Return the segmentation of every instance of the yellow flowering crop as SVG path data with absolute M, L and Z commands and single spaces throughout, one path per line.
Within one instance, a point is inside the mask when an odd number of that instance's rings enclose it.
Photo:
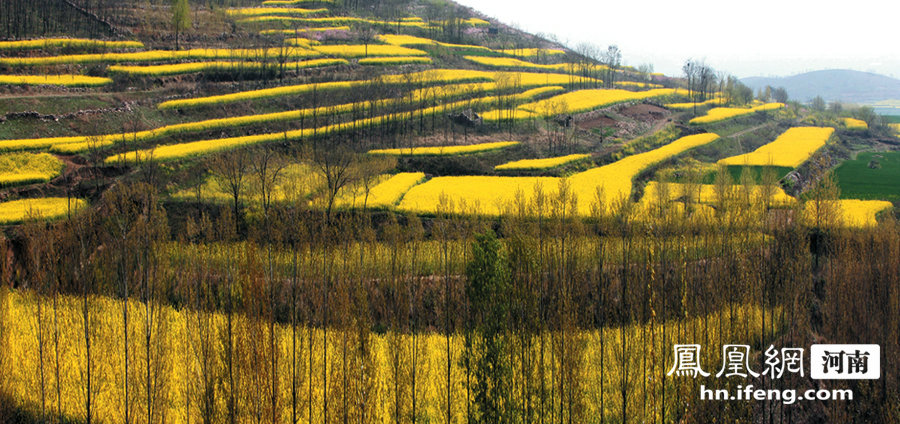
M 176 160 L 268 142 L 302 139 L 316 134 L 320 135 L 341 132 L 350 129 L 380 125 L 384 123 L 407 119 L 411 116 L 429 116 L 440 113 L 444 113 L 450 110 L 494 104 L 498 99 L 494 96 L 488 96 L 441 105 L 408 112 L 402 112 L 367 118 L 335 124 L 313 129 L 305 129 L 274 133 L 206 140 L 162 146 L 144 150 L 132 151 L 106 157 L 106 163 L 137 162 L 150 159 L 163 161 L 170 160 Z M 510 100 L 515 101 L 527 99 L 534 93 L 541 92 L 540 88 L 511 96 Z M 35 143 L 35 140 L 15 140 L 21 144 L 28 142 Z M 74 143 L 73 141 L 60 138 L 63 142 Z
M 573 162 L 588 158 L 592 155 L 588 154 L 572 154 L 570 155 L 540 159 L 526 159 L 515 161 L 505 163 L 494 167 L 495 170 L 528 170 L 549 169 Z
M 784 103 L 769 103 L 748 108 L 714 108 L 709 110 L 706 115 L 693 118 L 688 122 L 692 124 L 708 124 L 722 121 L 740 116 L 751 114 L 755 112 L 776 110 L 784 107 Z
M 521 48 L 519 49 L 506 49 L 496 50 L 497 52 L 513 56 L 522 57 L 535 57 L 541 55 L 556 55 L 565 54 L 565 50 L 555 49 L 525 48 Z
M 425 174 L 421 172 L 406 172 L 397 174 L 390 176 L 386 176 L 366 193 L 363 187 L 358 185 L 342 195 L 337 201 L 337 204 L 342 207 L 366 208 L 384 208 L 391 207 L 397 204 L 404 195 L 413 187 L 425 179 Z
M 51 198 L 44 198 L 24 199 L 0 203 L 0 224 L 14 224 L 33 219 L 52 219 L 66 216 L 69 212 L 74 212 L 88 205 L 84 200 L 75 198 L 49 197 Z
M 672 109 L 676 109 L 681 110 L 693 108 L 695 104 L 690 102 L 686 102 L 682 103 L 674 103 L 663 105 L 666 107 Z M 696 106 L 701 107 L 699 106 L 716 105 L 720 105 L 724 104 L 724 99 L 720 97 L 716 97 L 705 101 L 696 103 Z
M 570 75 L 547 73 L 503 73 L 469 70 L 443 69 L 432 69 L 409 74 L 387 75 L 380 77 L 381 81 L 388 84 L 403 84 L 409 82 L 434 83 L 444 83 L 484 81 L 494 81 L 507 75 L 521 87 L 552 86 L 567 84 L 577 81 L 587 81 L 591 79 L 579 78 L 573 79 Z M 369 80 L 359 80 L 355 81 L 329 82 L 314 84 L 305 84 L 239 92 L 229 94 L 197 98 L 166 101 L 158 105 L 159 109 L 183 108 L 279 97 L 306 93 L 315 89 L 322 90 L 348 89 L 373 83 Z
M 464 58 L 471 61 L 485 66 L 498 67 L 523 68 L 555 70 L 559 70 L 559 65 L 553 64 L 548 65 L 540 64 L 536 64 L 520 60 L 515 58 L 503 57 L 475 56 L 464 56 Z
M 445 155 L 457 155 L 483 152 L 496 150 L 520 144 L 516 141 L 504 141 L 502 142 L 495 142 L 467 145 L 445 146 L 422 147 L 387 149 L 379 149 L 371 150 L 367 153 L 378 155 L 403 155 L 422 156 Z
M 424 56 L 428 54 L 421 50 L 413 49 L 399 46 L 371 44 L 369 45 L 325 45 L 313 46 L 312 48 L 319 53 L 331 56 L 350 57 L 377 56 Z
M 499 215 L 506 207 L 514 202 L 518 193 L 525 195 L 535 192 L 537 185 L 546 193 L 551 193 L 558 187 L 559 179 L 554 177 L 508 177 L 486 176 L 450 176 L 434 178 L 409 190 L 403 198 L 398 207 L 399 210 L 417 213 L 436 213 L 440 204 L 441 198 L 445 196 L 456 205 L 467 205 L 473 213 L 488 215 Z
M 421 21 L 394 21 L 369 19 L 347 16 L 321 17 L 315 18 L 287 16 L 254 16 L 240 19 L 236 22 L 243 23 L 274 22 L 281 22 L 285 24 L 295 23 L 302 25 L 313 25 L 317 24 L 330 25 L 336 25 L 358 23 L 397 27 L 430 29 L 429 24 Z
M 663 86 L 659 84 L 648 83 L 644 82 L 628 81 L 619 81 L 615 83 L 618 86 L 628 87 L 643 88 L 662 88 Z
M 496 83 L 472 83 L 431 87 L 412 91 L 403 97 L 378 100 L 370 100 L 345 104 L 262 114 L 257 114 L 213 119 L 162 126 L 155 129 L 126 133 L 85 136 L 56 137 L 29 139 L 0 140 L 0 150 L 24 150 L 50 147 L 51 151 L 63 153 L 76 153 L 117 143 L 146 141 L 166 136 L 195 132 L 262 124 L 266 123 L 288 121 L 329 114 L 341 114 L 369 108 L 377 103 L 384 106 L 406 102 L 416 102 L 426 100 L 440 100 L 468 94 L 487 92 L 496 89 Z M 561 87 L 543 87 L 521 93 L 522 98 L 529 98 L 549 89 L 563 90 Z
M 39 39 L 12 41 L 0 41 L 0 50 L 21 49 L 43 49 L 55 47 L 80 47 L 110 49 L 144 48 L 143 42 L 135 41 L 111 41 L 90 39 L 70 38 L 48 38 L 44 39 Z
M 674 94 L 674 89 L 657 89 L 638 92 L 616 89 L 590 89 L 571 92 L 521 106 L 518 109 L 540 114 L 551 110 L 557 113 L 580 113 L 623 102 L 639 100 L 656 97 L 668 96 Z M 557 111 L 556 105 L 561 105 L 565 110 Z
M 772 142 L 764 145 L 752 152 L 719 160 L 718 163 L 726 165 L 774 166 L 789 167 L 795 168 L 802 164 L 815 152 L 825 144 L 834 132 L 834 128 L 826 127 L 795 127 L 786 131 Z
M 39 182 L 47 182 L 61 173 L 64 168 L 64 164 L 56 157 L 47 153 L 11 153 L 0 155 L 0 186 L 5 186 L 34 183 Z
M 710 143 L 719 137 L 715 134 L 708 133 L 683 137 L 657 149 L 628 157 L 614 163 L 576 174 L 566 179 L 551 177 L 507 177 L 485 176 L 437 177 L 410 190 L 400 203 L 399 209 L 421 213 L 436 213 L 442 195 L 456 205 L 466 204 L 476 213 L 492 215 L 499 214 L 514 201 L 520 193 L 526 201 L 532 199 L 538 187 L 547 195 L 553 196 L 564 182 L 578 199 L 578 214 L 590 215 L 599 189 L 602 193 L 606 211 L 618 199 L 630 197 L 633 179 L 648 168 L 693 148 Z
M 171 109 L 223 104 L 241 101 L 272 98 L 307 93 L 314 90 L 327 91 L 341 89 L 347 89 L 355 87 L 365 83 L 365 81 L 338 81 L 313 84 L 304 84 L 289 86 L 284 86 L 265 89 L 246 91 L 214 96 L 166 101 L 159 104 L 157 109 Z
M 303 58 L 321 56 L 315 51 L 302 48 L 275 48 L 264 49 L 195 49 L 175 51 L 171 50 L 157 50 L 138 52 L 68 55 L 41 57 L 6 57 L 0 58 L 0 64 L 15 66 L 31 66 L 69 64 L 104 63 L 142 62 L 184 60 L 219 59 L 254 59 L 277 58 Z
M 679 155 L 691 149 L 711 143 L 720 137 L 712 132 L 682 137 L 670 143 L 650 151 L 626 157 L 614 163 L 582 172 L 570 177 L 574 193 L 579 197 L 579 211 L 585 214 L 590 213 L 590 203 L 596 198 L 598 189 L 602 189 L 604 196 L 603 200 L 607 209 L 617 200 L 630 197 L 632 190 L 632 181 L 642 172 L 649 168 Z
M 718 201 L 717 187 L 712 184 L 699 184 L 692 186 L 681 183 L 666 183 L 668 195 L 668 201 L 689 200 L 693 203 L 710 204 L 714 204 Z M 649 181 L 645 187 L 643 196 L 641 200 L 641 205 L 645 208 L 657 203 L 662 197 L 659 192 L 661 184 L 655 181 Z M 793 203 L 795 199 L 791 196 L 787 195 L 781 187 L 776 186 L 772 188 L 771 197 L 769 200 L 771 204 L 786 206 Z M 751 194 L 755 199 L 761 199 L 766 193 L 763 186 L 753 186 Z M 743 190 L 741 185 L 732 185 L 726 189 L 733 191 Z
M 483 46 L 474 45 L 456 44 L 440 42 L 431 39 L 408 35 L 385 34 L 377 37 L 379 40 L 387 44 L 400 46 L 421 45 L 434 45 L 451 48 L 455 48 L 473 50 L 481 50 L 489 52 L 493 50 Z
M 319 13 L 327 12 L 329 10 L 324 8 L 316 9 L 288 8 L 274 7 L 250 7 L 248 8 L 243 8 L 227 9 L 226 14 L 230 16 L 241 17 L 246 17 L 272 15 L 297 15 L 302 16 Z
M 396 57 L 371 57 L 359 59 L 357 64 L 364 65 L 371 65 L 390 66 L 408 64 L 428 64 L 432 63 L 432 59 L 429 57 L 413 56 L 398 56 Z
M 48 85 L 71 86 L 99 86 L 108 84 L 112 82 L 110 78 L 78 75 L 0 75 L 0 85 Z
M 827 207 L 835 209 L 837 224 L 842 226 L 856 228 L 863 228 L 877 225 L 877 214 L 890 209 L 894 206 L 891 202 L 879 200 L 868 200 L 842 199 L 836 201 L 832 200 L 824 202 L 830 203 Z M 815 201 L 807 201 L 805 204 L 805 213 L 808 220 L 814 221 L 815 211 L 817 205 Z
M 846 117 L 847 118 L 843 118 L 844 125 L 849 129 L 854 130 L 864 130 L 868 129 L 868 125 L 865 121 L 858 119 Z
M 896 132 L 900 133 L 900 123 L 890 123 L 889 126 L 891 128 Z
M 312 48 L 312 46 L 322 44 L 319 41 L 303 37 L 296 37 L 290 38 L 284 40 L 285 44 L 293 46 L 298 46 L 306 48 Z
M 259 34 L 266 35 L 271 35 L 280 34 L 289 35 L 301 33 L 314 32 L 341 31 L 348 31 L 352 29 L 348 26 L 332 26 L 328 27 L 315 27 L 295 29 L 273 29 L 261 30 Z
M 279 69 L 284 68 L 289 70 L 348 64 L 349 62 L 344 59 L 336 58 L 325 58 L 304 61 L 280 63 L 274 62 L 247 62 L 219 61 L 196 62 L 166 65 L 136 66 L 126 66 L 114 65 L 107 68 L 110 73 L 118 73 L 145 76 L 161 76 L 178 75 L 213 70 L 266 69 L 264 68 Z

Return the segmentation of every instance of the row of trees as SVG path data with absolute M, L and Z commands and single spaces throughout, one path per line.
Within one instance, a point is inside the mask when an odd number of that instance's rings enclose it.
M 792 407 L 774 401 L 756 409 L 743 402 L 726 412 L 697 398 L 697 387 L 725 388 L 728 380 L 694 380 L 667 376 L 674 343 L 702 343 L 707 371 L 721 360 L 716 351 L 725 343 L 747 343 L 762 350 L 767 346 L 808 347 L 816 333 L 833 342 L 880 343 L 885 364 L 898 357 L 899 232 L 893 222 L 872 230 L 849 232 L 834 229 L 826 200 L 834 197 L 833 185 L 812 193 L 822 204 L 812 223 L 797 211 L 772 209 L 770 203 L 730 184 L 722 172 L 715 216 L 687 218 L 664 204 L 638 212 L 629 201 L 610 206 L 616 213 L 585 220 L 574 216 L 576 200 L 564 184 L 556 194 L 519 198 L 503 216 L 491 220 L 463 213 L 468 208 L 442 200 L 441 212 L 431 219 L 310 208 L 302 197 L 276 204 L 263 184 L 245 231 L 238 227 L 230 207 L 212 215 L 197 209 L 172 239 L 166 214 L 150 185 L 121 183 L 106 193 L 97 209 L 51 224 L 31 224 L 1 246 L 18 262 L 3 262 L 4 298 L 32 293 L 31 318 L 10 315 L 11 302 L 0 302 L 4 352 L 19 344 L 34 347 L 15 359 L 0 353 L 4 375 L 39 375 L 36 379 L 2 378 L 0 391 L 43 419 L 73 416 L 85 421 L 158 422 L 166 417 L 207 422 L 416 422 L 422 420 L 457 422 L 709 421 L 715 417 L 757 421 L 804 416 L 892 423 L 899 376 L 886 370 L 881 380 L 851 385 L 866 396 L 845 405 Z M 797 388 L 810 383 L 801 379 L 760 381 L 765 388 Z M 265 181 L 277 177 L 278 163 L 253 166 Z M 74 350 L 77 381 L 60 371 Z M 37 322 L 35 333 L 22 332 L 27 322 Z M 345 178 L 336 165 L 330 178 L 337 181 Z M 94 296 L 121 300 L 111 305 Z

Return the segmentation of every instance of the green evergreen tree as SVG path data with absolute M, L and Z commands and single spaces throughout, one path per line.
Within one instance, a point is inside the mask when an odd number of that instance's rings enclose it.
M 172 0 L 172 19 L 173 27 L 175 32 L 176 50 L 179 50 L 179 36 L 182 32 L 191 28 L 191 22 L 190 9 L 188 0 Z
M 472 247 L 472 258 L 466 269 L 467 278 L 466 293 L 469 303 L 469 323 L 466 336 L 466 355 L 474 375 L 474 421 L 481 423 L 502 423 L 511 421 L 511 409 L 507 406 L 510 390 L 511 365 L 506 350 L 508 316 L 509 312 L 510 272 L 508 257 L 501 243 L 492 232 L 488 231 L 484 234 L 476 235 L 476 240 Z

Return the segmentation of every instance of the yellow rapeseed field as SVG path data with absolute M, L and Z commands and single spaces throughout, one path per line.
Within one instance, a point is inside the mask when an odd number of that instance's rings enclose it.
M 280 22 L 286 25 L 292 24 L 305 25 L 337 25 L 359 23 L 374 25 L 395 27 L 431 29 L 432 27 L 427 23 L 420 21 L 395 21 L 368 19 L 348 16 L 322 17 L 315 18 L 287 16 L 273 16 L 258 16 L 242 18 L 236 22 L 241 23 Z
M 826 127 L 795 127 L 786 131 L 772 142 L 764 145 L 752 152 L 719 160 L 718 163 L 726 165 L 735 165 L 796 167 L 800 165 L 819 149 L 824 146 L 834 132 L 834 128 Z
M 716 186 L 712 184 L 698 184 L 693 186 L 681 183 L 672 183 L 665 183 L 668 201 L 688 200 L 692 203 L 715 204 L 719 200 Z M 651 181 L 645 186 L 641 204 L 644 208 L 655 204 L 662 199 L 660 192 L 661 183 L 655 181 Z M 769 201 L 771 205 L 790 206 L 796 199 L 786 194 L 781 187 L 776 186 L 771 188 Z M 755 199 L 760 199 L 767 194 L 764 186 L 752 186 L 749 193 Z M 743 189 L 741 185 L 733 185 L 726 188 L 737 197 L 739 191 Z
M 425 174 L 420 172 L 405 172 L 390 176 L 386 176 L 374 186 L 367 193 L 362 185 L 358 184 L 341 194 L 337 202 L 338 206 L 342 207 L 363 208 L 390 208 L 397 204 L 404 195 L 413 187 L 425 179 Z
M 65 166 L 59 159 L 52 155 L 47 153 L 8 153 L 0 155 L 0 186 L 5 186 L 25 184 L 40 182 L 47 182 L 61 173 Z
M 580 113 L 619 103 L 657 97 L 662 97 L 674 94 L 674 89 L 657 89 L 639 92 L 617 89 L 590 89 L 571 92 L 556 96 L 536 102 L 519 106 L 518 109 L 539 114 L 549 111 L 555 113 Z M 564 110 L 557 110 L 560 106 Z
M 864 130 L 868 129 L 868 124 L 864 121 L 859 119 L 847 117 L 842 119 L 845 126 L 849 129 L 854 130 Z
M 494 167 L 495 170 L 533 170 L 554 168 L 566 164 L 582 160 L 590 157 L 590 154 L 573 154 L 569 155 L 539 159 L 524 159 L 505 163 Z
M 690 102 L 686 102 L 682 103 L 675 103 L 665 104 L 664 106 L 671 109 L 676 109 L 681 110 L 693 108 L 695 104 Z M 720 105 L 724 104 L 724 99 L 720 97 L 716 97 L 702 102 L 695 103 L 699 107 L 701 106 L 714 105 Z
M 399 155 L 422 156 L 457 155 L 476 153 L 501 149 L 520 144 L 516 141 L 503 141 L 501 142 L 495 142 L 466 145 L 444 146 L 418 147 L 390 149 L 377 149 L 368 151 L 368 154 L 379 155 Z
M 118 143 L 132 143 L 146 141 L 166 136 L 217 129 L 230 128 L 274 122 L 288 121 L 329 114 L 340 114 L 367 109 L 375 105 L 386 106 L 406 102 L 431 101 L 451 98 L 461 95 L 476 94 L 493 91 L 496 87 L 496 83 L 474 83 L 439 86 L 414 90 L 402 97 L 377 100 L 370 100 L 345 104 L 287 111 L 222 118 L 168 125 L 154 129 L 125 133 L 84 136 L 52 137 L 47 138 L 0 140 L 0 150 L 25 150 L 51 147 L 51 151 L 62 153 L 77 153 Z M 537 89 L 526 91 L 522 96 L 533 96 L 548 90 L 547 86 Z M 563 89 L 561 87 L 549 87 L 550 91 Z
M 387 44 L 400 46 L 421 45 L 435 45 L 445 47 L 472 50 L 480 50 L 488 52 L 493 51 L 485 46 L 446 43 L 426 38 L 409 35 L 399 34 L 401 35 L 392 34 L 378 35 L 377 39 Z
M 543 64 L 537 64 L 514 58 L 504 57 L 476 56 L 464 56 L 464 58 L 471 61 L 485 66 L 496 67 L 519 68 L 540 69 L 555 70 L 559 70 L 561 66 L 554 64 L 547 65 Z
M 565 187 L 577 200 L 577 212 L 587 217 L 593 213 L 593 206 L 598 199 L 598 192 L 602 194 L 603 209 L 608 213 L 615 202 L 631 196 L 632 180 L 646 169 L 696 147 L 707 144 L 719 138 L 717 134 L 708 133 L 683 137 L 657 149 L 627 157 L 614 163 L 576 174 L 565 179 L 553 177 L 511 177 L 483 176 L 437 177 L 415 187 L 404 197 L 399 206 L 400 210 L 421 213 L 436 213 L 442 196 L 455 205 L 467 205 L 471 213 L 498 215 L 511 206 L 520 195 L 528 202 L 533 198 L 538 188 L 547 196 L 552 196 L 559 192 L 560 187 Z
M 557 189 L 560 179 L 555 177 L 509 177 L 487 176 L 447 176 L 433 178 L 422 184 L 413 187 L 403 198 L 398 207 L 401 211 L 430 214 L 438 212 L 442 198 L 446 198 L 465 213 L 488 215 L 499 215 L 515 202 L 517 194 L 521 193 L 526 199 L 530 199 L 538 187 L 547 194 L 553 194 Z
M 558 55 L 565 54 L 565 50 L 555 49 L 529 48 L 522 48 L 518 49 L 506 49 L 494 50 L 500 53 L 520 57 L 535 57 L 541 55 Z
M 273 15 L 294 15 L 303 16 L 307 15 L 327 12 L 329 10 L 324 8 L 314 9 L 293 8 L 273 7 L 249 7 L 247 8 L 236 8 L 228 9 L 225 11 L 227 15 L 237 17 L 247 17 Z
M 183 159 L 205 154 L 268 142 L 301 139 L 315 135 L 336 133 L 356 128 L 367 127 L 409 118 L 411 116 L 429 116 L 457 109 L 483 106 L 495 104 L 498 99 L 494 96 L 488 96 L 445 104 L 408 112 L 403 112 L 345 122 L 314 129 L 306 129 L 256 135 L 207 140 L 161 146 L 145 150 L 125 152 L 105 158 L 106 163 L 138 162 L 150 159 L 162 161 Z M 510 97 L 510 101 L 520 101 L 530 99 L 537 93 L 543 92 L 543 87 L 519 93 Z
M 632 181 L 642 172 L 649 168 L 679 155 L 691 149 L 711 143 L 720 137 L 712 132 L 682 137 L 670 143 L 650 151 L 629 156 L 605 166 L 591 169 L 574 175 L 569 178 L 574 192 L 579 200 L 579 211 L 587 216 L 591 211 L 591 203 L 597 198 L 598 188 L 603 194 L 603 207 L 608 211 L 617 200 L 630 198 L 632 191 Z
M 292 29 L 269 29 L 260 31 L 260 35 L 271 35 L 280 34 L 289 35 L 306 33 L 313 32 L 343 31 L 350 31 L 352 27 L 344 25 L 344 26 L 315 27 Z
M 112 41 L 91 39 L 73 38 L 46 38 L 42 39 L 23 40 L 13 41 L 0 41 L 0 50 L 21 49 L 43 49 L 67 47 L 65 48 L 79 47 L 103 49 L 120 49 L 143 48 L 143 43 L 136 41 Z
M 277 422 L 291 421 L 292 375 L 295 371 L 302 383 L 297 391 L 298 419 L 304 422 L 323 422 L 323 399 L 332 399 L 331 414 L 340 418 L 342 387 L 346 387 L 351 412 L 363 407 L 367 423 L 393 423 L 395 410 L 409 408 L 411 387 L 414 383 L 418 418 L 429 423 L 445 418 L 447 393 L 451 395 L 452 422 L 466 422 L 466 372 L 459 359 L 463 357 L 464 337 L 456 332 L 448 337 L 436 332 L 366 333 L 366 356 L 358 353 L 358 330 L 329 329 L 327 335 L 319 328 L 298 326 L 296 352 L 291 326 L 276 323 L 271 331 L 268 323 L 235 313 L 233 320 L 235 422 L 255 422 L 270 400 L 268 388 L 275 386 L 274 401 L 280 411 Z M 105 297 L 60 296 L 55 300 L 24 291 L 0 288 L 0 317 L 4 330 L 1 349 L 14 361 L 3 361 L 4 388 L 20 409 L 40 411 L 42 394 L 46 411 L 55 411 L 80 422 L 86 421 L 84 388 L 87 363 L 92 368 L 92 419 L 97 422 L 120 422 L 123 417 L 125 367 L 123 301 Z M 129 405 L 136 421 L 147 413 L 146 380 L 148 362 L 154 376 L 154 422 L 203 422 L 204 386 L 212 392 L 210 409 L 224 420 L 229 396 L 226 369 L 228 323 L 225 314 L 151 303 L 149 321 L 144 304 L 132 299 L 127 304 L 129 319 Z M 760 338 L 760 325 L 750 325 L 769 313 L 777 320 L 772 327 L 781 328 L 778 309 L 768 311 L 755 306 L 739 305 L 708 316 L 679 321 L 657 322 L 568 333 L 552 332 L 533 338 L 528 351 L 555 351 L 557 343 L 567 338 L 585 346 L 572 360 L 583 370 L 585 417 L 622 415 L 615 400 L 622 369 L 641 370 L 648 360 L 663 363 L 675 340 L 665 341 L 659 336 L 648 339 L 644 336 L 665 331 L 671 335 L 707 331 L 708 339 L 750 344 Z M 558 376 L 538 372 L 538 368 L 550 369 L 556 360 L 548 352 L 546 362 L 525 366 L 536 384 L 556 387 Z M 599 348 L 601 339 L 607 344 L 604 358 L 606 411 L 599 411 Z M 628 385 L 629 398 L 636 399 L 659 392 L 636 381 Z M 667 367 L 661 366 L 646 371 L 648 379 L 660 381 Z M 722 363 L 717 349 L 709 349 L 704 363 Z M 87 360 L 84 316 L 88 317 L 91 360 Z M 151 323 L 151 355 L 148 359 L 144 332 Z M 399 361 L 402 381 L 394 381 L 394 360 Z M 220 257 L 229 254 L 225 249 L 210 246 L 211 254 Z M 396 405 L 394 385 L 400 389 L 402 406 Z M 626 341 L 631 355 L 616 355 Z M 44 337 L 43 363 L 40 359 L 39 333 Z M 57 399 L 56 370 L 59 370 L 59 404 Z M 54 322 L 58 323 L 59 335 L 53 336 Z M 641 412 L 638 408 L 628 414 L 636 418 Z M 735 325 L 715 325 L 730 319 Z M 267 340 L 274 337 L 274 353 Z M 450 387 L 447 382 L 448 361 L 450 369 Z
M 74 212 L 86 206 L 87 202 L 81 199 L 75 198 L 50 197 L 42 198 L 24 199 L 4 202 L 0 203 L 0 224 L 16 224 L 27 220 L 36 219 L 52 219 L 66 216 L 69 213 Z
M 361 45 L 322 45 L 312 46 L 312 49 L 324 55 L 344 57 L 387 56 L 424 56 L 428 54 L 421 50 L 413 49 L 400 46 L 372 44 L 368 45 Z
M 641 88 L 663 88 L 663 86 L 659 84 L 649 83 L 645 82 L 629 81 L 617 81 L 615 84 L 618 86 L 626 87 Z
M 889 210 L 894 206 L 891 202 L 879 200 L 839 199 L 841 200 L 827 200 L 823 202 L 830 203 L 826 207 L 834 209 L 837 215 L 833 224 L 853 228 L 862 228 L 871 227 L 877 225 L 877 215 L 882 212 Z M 807 220 L 814 221 L 816 212 L 817 205 L 815 201 L 810 200 L 805 203 L 805 212 Z
M 426 83 L 440 83 L 483 82 L 496 81 L 502 79 L 514 82 L 519 87 L 557 86 L 578 82 L 596 81 L 588 78 L 574 78 L 570 75 L 551 73 L 506 72 L 493 72 L 470 70 L 444 69 L 433 69 L 412 73 L 380 76 L 380 81 L 387 84 Z M 294 85 L 239 92 L 222 95 L 174 100 L 163 102 L 158 105 L 159 109 L 183 108 L 200 106 L 224 104 L 232 102 L 271 98 L 308 93 L 314 89 L 322 91 L 340 89 L 349 89 L 370 84 L 372 80 L 357 80 L 355 81 L 344 81 Z
M 0 75 L 0 85 L 41 85 L 78 86 L 100 86 L 108 84 L 112 82 L 111 78 L 77 75 Z
M 706 115 L 693 118 L 688 122 L 692 124 L 705 124 L 714 123 L 741 116 L 751 114 L 755 112 L 761 112 L 775 110 L 785 107 L 783 103 L 769 103 L 748 108 L 714 108 L 709 110 Z
M 141 62 L 185 60 L 220 59 L 243 59 L 290 58 L 306 58 L 320 56 L 321 54 L 312 50 L 301 48 L 281 48 L 276 47 L 265 49 L 203 49 L 177 50 L 155 50 L 139 52 L 87 54 L 38 57 L 0 57 L 0 64 L 12 66 L 30 66 L 72 64 L 104 63 Z
M 348 64 L 348 60 L 337 58 L 326 58 L 301 61 L 280 63 L 276 62 L 220 61 L 197 62 L 163 65 L 139 66 L 128 66 L 114 65 L 107 68 L 110 73 L 118 73 L 145 76 L 164 76 L 177 75 L 214 70 L 237 70 L 246 69 L 250 70 L 267 68 L 278 69 L 283 68 L 289 70 Z
M 363 65 L 392 66 L 407 64 L 428 64 L 432 63 L 432 59 L 429 57 L 415 56 L 397 56 L 395 57 L 372 57 L 362 58 L 358 60 L 358 64 Z

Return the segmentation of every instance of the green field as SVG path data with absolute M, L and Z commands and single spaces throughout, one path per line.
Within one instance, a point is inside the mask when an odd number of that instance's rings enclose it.
M 892 201 L 900 201 L 900 152 L 867 152 L 858 154 L 856 160 L 848 160 L 838 167 L 835 172 L 841 191 L 842 198 L 869 199 L 880 199 Z M 877 160 L 879 166 L 871 169 L 869 165 L 873 159 Z

